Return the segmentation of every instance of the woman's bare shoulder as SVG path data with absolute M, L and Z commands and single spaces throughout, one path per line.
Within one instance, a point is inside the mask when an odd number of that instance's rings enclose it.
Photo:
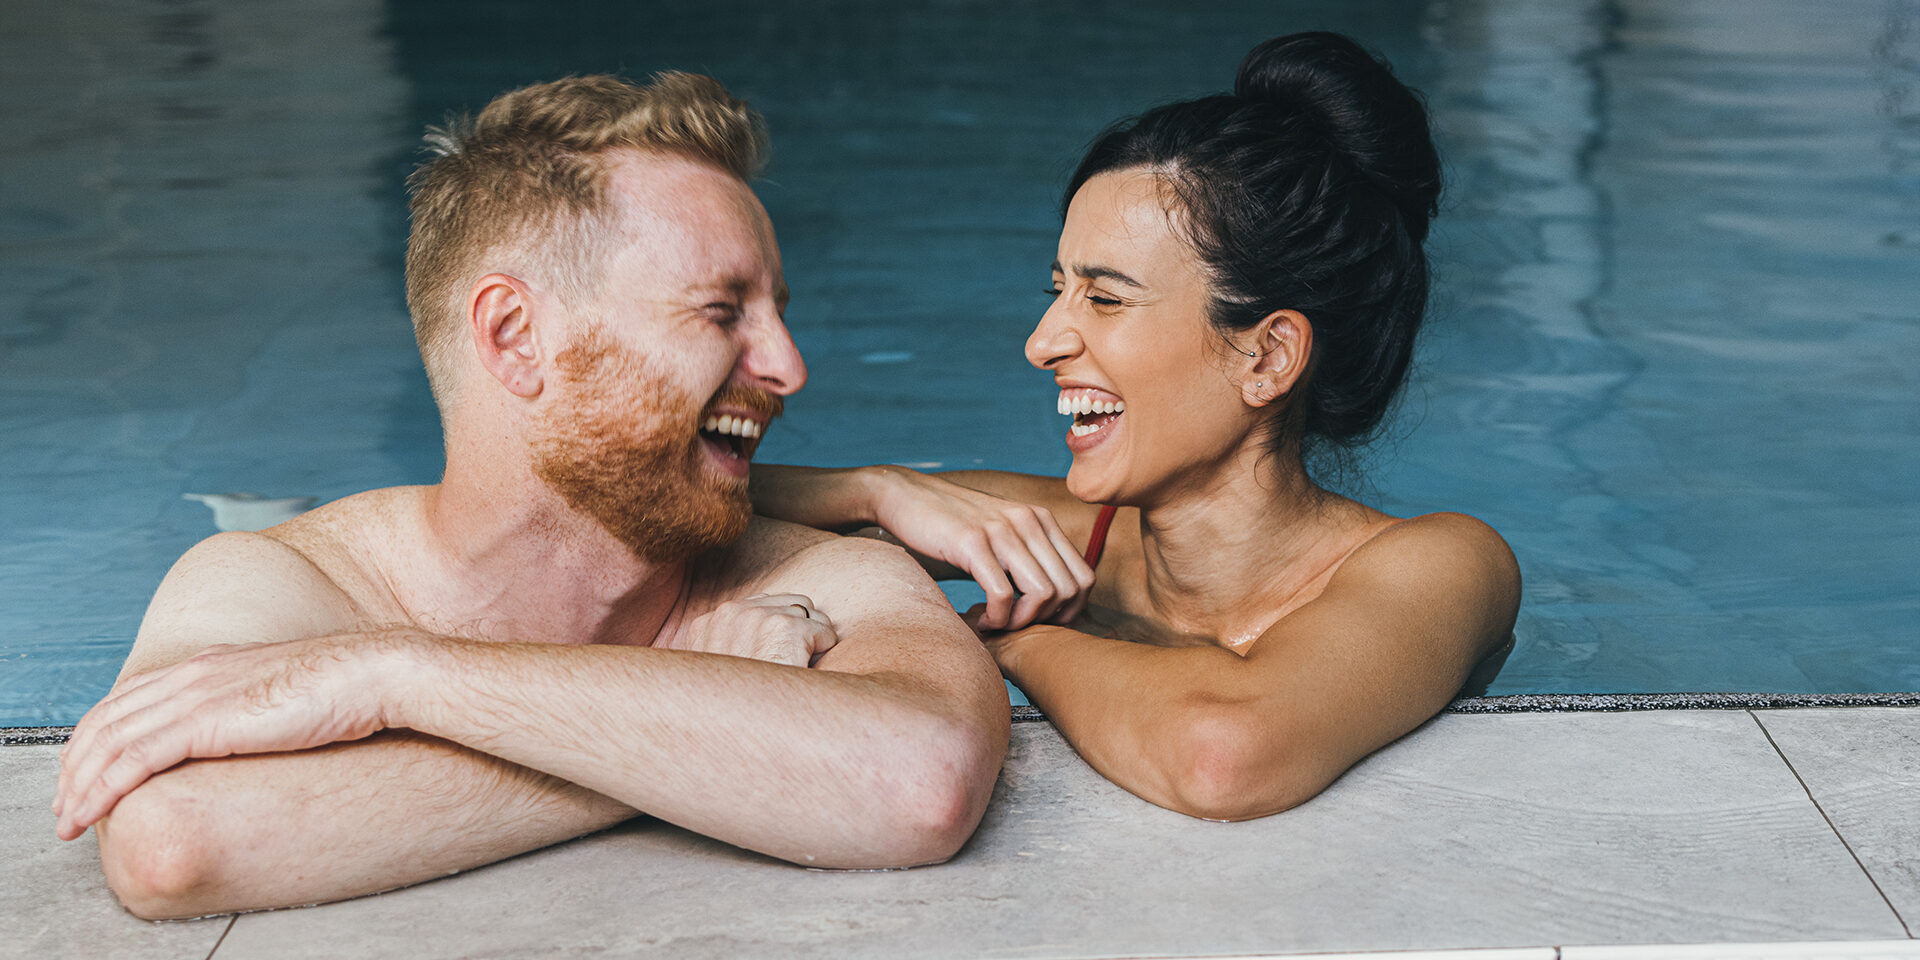
M 1479 519 L 1458 512 L 1438 512 L 1407 518 L 1376 535 L 1343 563 L 1328 585 L 1328 593 L 1360 593 L 1381 602 L 1399 598 L 1418 604 L 1442 604 L 1451 609 L 1473 611 L 1465 618 L 1477 622 L 1473 633 L 1504 638 L 1511 629 L 1519 605 L 1521 574 L 1513 550 L 1499 533 Z

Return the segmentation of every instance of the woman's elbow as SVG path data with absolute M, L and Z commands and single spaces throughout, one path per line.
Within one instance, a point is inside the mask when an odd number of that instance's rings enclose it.
M 1166 807 L 1197 818 L 1225 821 L 1255 819 L 1288 810 L 1316 796 L 1331 780 L 1319 774 L 1310 758 L 1291 738 L 1275 735 L 1255 718 L 1233 710 L 1210 709 L 1191 719 L 1180 734 L 1165 776 Z

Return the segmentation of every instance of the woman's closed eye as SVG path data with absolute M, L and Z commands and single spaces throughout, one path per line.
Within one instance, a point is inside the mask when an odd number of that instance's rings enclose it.
M 1099 306 L 1114 306 L 1121 305 L 1123 301 L 1093 293 L 1089 293 L 1084 298 Z M 1065 291 L 1059 288 L 1046 288 L 1041 292 L 1051 298 L 1056 298 Z

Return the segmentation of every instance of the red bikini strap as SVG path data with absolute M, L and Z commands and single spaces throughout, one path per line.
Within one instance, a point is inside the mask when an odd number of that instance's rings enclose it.
M 1109 528 L 1118 508 L 1110 505 L 1102 505 L 1093 527 L 1086 553 L 1085 559 L 1089 567 L 1097 567 L 1103 551 Z

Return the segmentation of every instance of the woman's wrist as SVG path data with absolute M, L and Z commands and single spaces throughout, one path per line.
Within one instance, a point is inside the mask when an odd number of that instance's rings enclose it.
M 858 504 L 863 515 L 860 519 L 861 525 L 877 525 L 883 528 L 890 528 L 891 518 L 913 479 L 922 476 L 915 471 L 895 465 L 876 465 L 857 468 L 849 472 L 853 475 L 853 485 L 858 492 Z
M 1046 643 L 1050 634 L 1057 634 L 1068 629 L 1050 624 L 1036 624 L 1025 628 L 987 636 L 982 640 L 1004 676 L 1018 687 L 1023 683 L 1023 667 L 1029 664 L 1035 647 Z

